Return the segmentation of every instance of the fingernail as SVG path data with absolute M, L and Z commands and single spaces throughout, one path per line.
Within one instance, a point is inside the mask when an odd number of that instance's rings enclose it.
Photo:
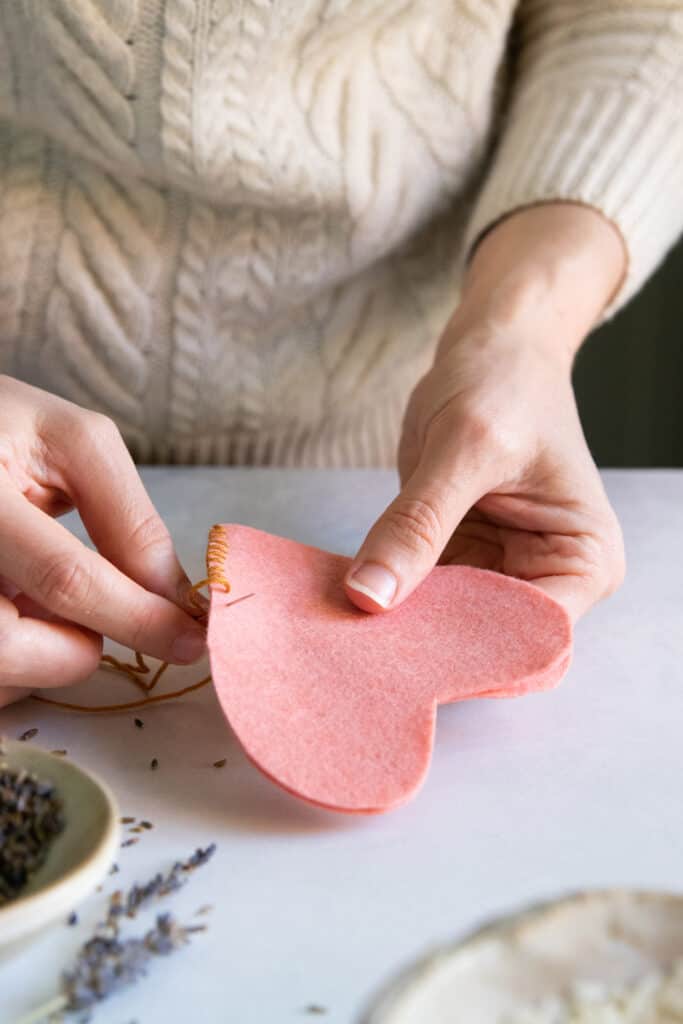
M 397 585 L 397 580 L 393 573 L 378 563 L 369 562 L 363 564 L 346 580 L 347 586 L 365 595 L 382 607 L 387 608 L 396 593 Z
M 205 653 L 206 647 L 206 639 L 203 630 L 199 629 L 193 629 L 178 635 L 174 641 L 171 650 L 171 660 L 175 663 L 191 663 L 196 661 Z

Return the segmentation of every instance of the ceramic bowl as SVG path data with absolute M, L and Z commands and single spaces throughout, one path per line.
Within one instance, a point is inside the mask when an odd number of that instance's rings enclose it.
M 524 1007 L 567 994 L 578 981 L 618 987 L 632 984 L 654 971 L 665 971 L 683 957 L 683 894 L 619 889 L 580 893 L 537 906 L 489 924 L 452 945 L 435 949 L 389 983 L 376 999 L 361 1024 L 495 1024 Z
M 23 768 L 35 774 L 39 779 L 53 782 L 63 802 L 65 827 L 52 843 L 44 864 L 31 878 L 18 897 L 0 908 L 0 957 L 4 958 L 24 947 L 30 939 L 57 922 L 64 922 L 68 916 L 105 878 L 114 860 L 120 841 L 119 811 L 115 798 L 107 786 L 95 776 L 68 759 L 53 755 L 27 742 L 2 740 L 4 755 L 0 759 L 16 770 Z

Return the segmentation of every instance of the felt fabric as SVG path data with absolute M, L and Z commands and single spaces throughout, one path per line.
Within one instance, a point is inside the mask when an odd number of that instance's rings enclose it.
M 353 607 L 341 587 L 350 559 L 240 525 L 213 527 L 208 560 L 211 579 L 228 578 L 232 590 L 212 582 L 208 642 L 214 684 L 222 709 L 250 759 L 273 781 L 303 799 L 339 811 L 372 813 L 388 810 L 411 798 L 425 778 L 432 752 L 437 705 L 477 697 L 511 697 L 554 686 L 566 671 L 571 657 L 571 622 L 563 608 L 533 585 L 489 571 L 460 566 L 438 566 L 398 609 L 370 615 Z

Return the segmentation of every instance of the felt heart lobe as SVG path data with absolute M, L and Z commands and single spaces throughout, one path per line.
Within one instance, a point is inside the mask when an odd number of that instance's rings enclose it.
M 564 610 L 535 587 L 497 574 L 460 566 L 437 567 L 410 598 L 394 612 L 371 616 L 353 609 L 340 587 L 349 559 L 241 526 L 224 526 L 228 549 L 218 568 L 233 584 L 228 598 L 220 587 L 213 587 L 208 637 L 214 683 L 222 708 L 249 757 L 273 781 L 306 800 L 339 810 L 365 812 L 386 810 L 407 800 L 419 787 L 427 771 L 433 743 L 436 703 L 486 696 L 511 696 L 555 684 L 566 669 L 571 648 L 571 626 Z M 255 596 L 236 605 L 231 602 L 247 590 Z

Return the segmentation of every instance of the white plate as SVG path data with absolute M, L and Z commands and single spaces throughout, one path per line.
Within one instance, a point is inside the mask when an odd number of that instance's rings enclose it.
M 14 770 L 25 768 L 41 779 L 53 782 L 63 803 L 65 828 L 52 842 L 45 862 L 31 879 L 19 897 L 0 908 L 0 957 L 5 957 L 23 947 L 30 938 L 58 921 L 63 921 L 96 887 L 106 876 L 114 860 L 120 840 L 119 810 L 113 794 L 103 782 L 68 759 L 53 755 L 30 743 L 3 739 L 4 760 Z
M 501 1016 L 550 997 L 566 994 L 577 981 L 592 981 L 620 986 L 635 982 L 654 969 L 666 969 L 683 956 L 683 894 L 610 890 L 579 894 L 539 906 L 490 924 L 455 945 L 438 949 L 409 968 L 384 990 L 363 1020 L 365 1024 L 498 1024 Z

